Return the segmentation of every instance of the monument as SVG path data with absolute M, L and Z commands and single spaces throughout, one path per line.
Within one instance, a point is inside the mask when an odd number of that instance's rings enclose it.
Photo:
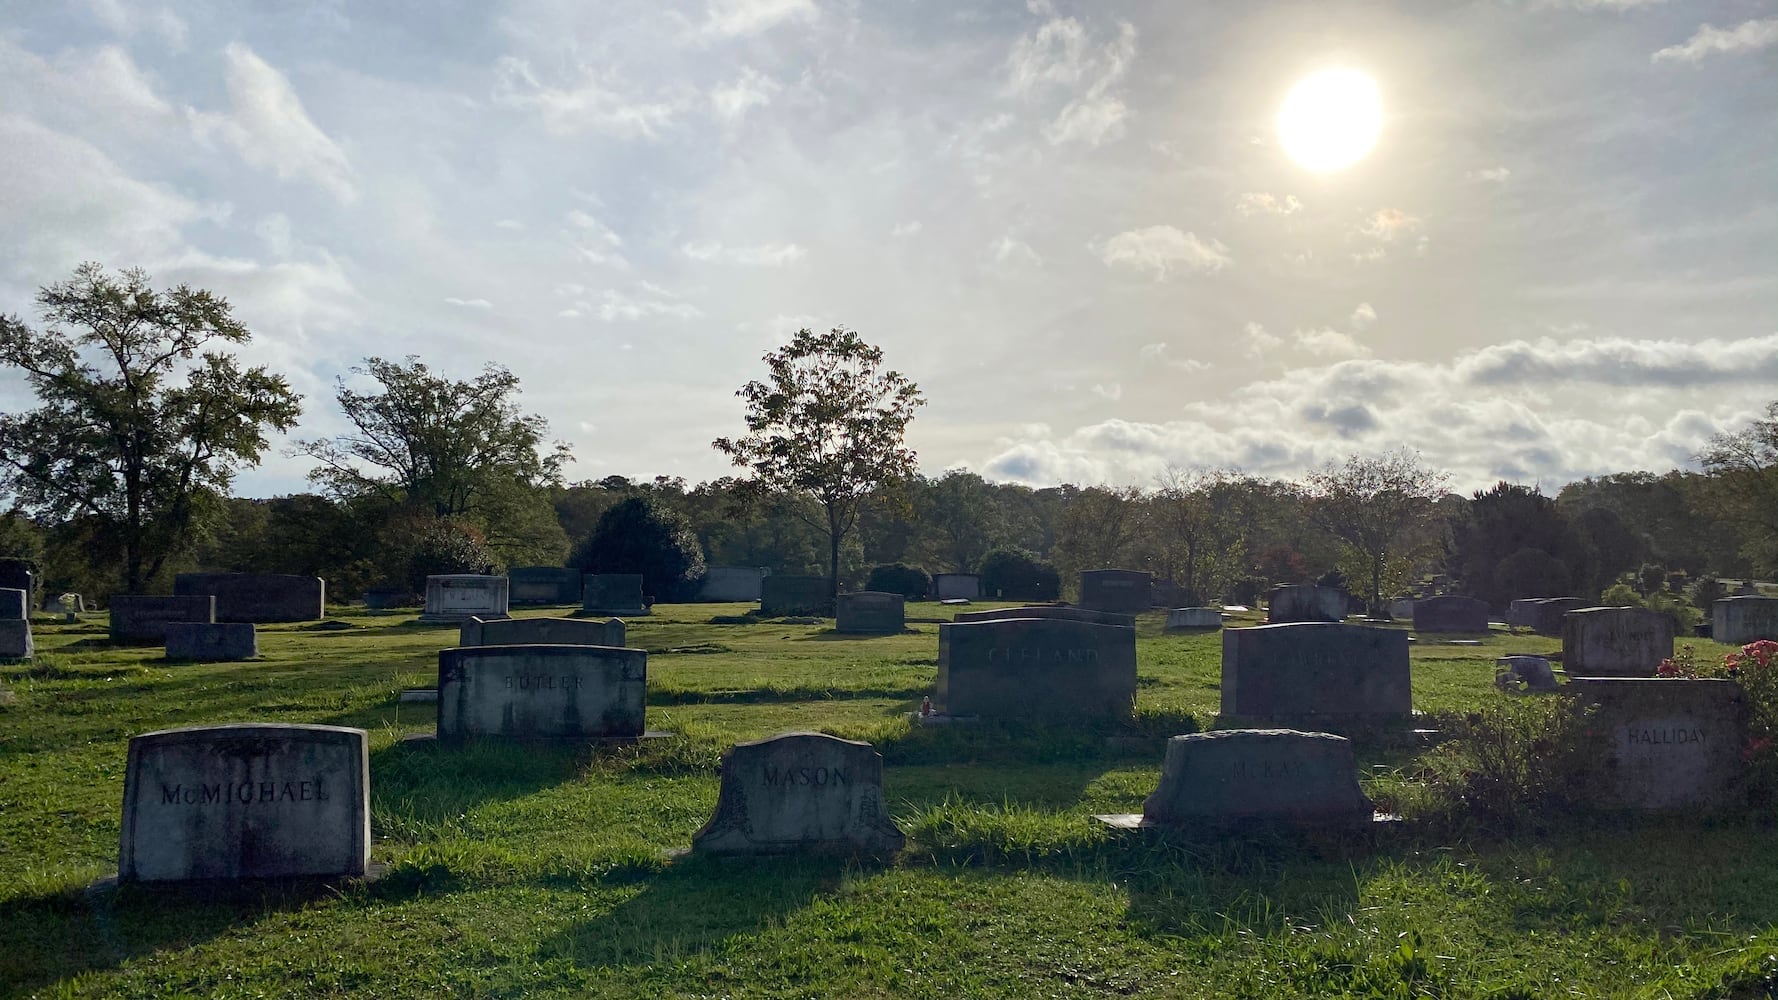
M 318 577 L 264 573 L 182 573 L 175 576 L 174 593 L 180 596 L 211 596 L 215 598 L 216 621 L 228 623 L 269 623 L 311 621 L 325 618 L 325 581 Z
M 1196 607 L 1170 609 L 1165 627 L 1166 631 L 1175 631 L 1205 629 L 1220 629 L 1223 624 L 1221 613 L 1217 609 Z
M 1557 636 L 1561 635 L 1563 619 L 1568 612 L 1588 607 L 1592 602 L 1579 598 L 1558 597 L 1554 598 L 1534 598 L 1513 600 L 1509 604 L 1505 622 L 1511 626 L 1530 628 L 1539 634 Z
M 1082 570 L 1079 575 L 1080 607 L 1091 610 L 1134 615 L 1148 609 L 1151 604 L 1152 575 L 1146 572 L 1120 569 Z
M 718 804 L 710 820 L 693 836 L 692 851 L 710 854 L 755 854 L 790 853 L 892 855 L 902 847 L 905 839 L 889 817 L 883 803 L 882 758 L 870 744 L 813 732 L 796 732 L 736 745 L 723 756 Z
M 1472 597 L 1453 595 L 1442 595 L 1416 601 L 1411 612 L 1414 631 L 1429 633 L 1486 634 L 1489 630 L 1489 607 L 1486 602 Z
M 647 653 L 643 650 L 582 645 L 487 645 L 440 650 L 438 663 L 438 739 L 446 741 L 485 738 L 525 741 L 636 738 L 644 734 Z
M 1653 677 L 1661 662 L 1675 653 L 1673 620 L 1658 612 L 1638 607 L 1596 607 L 1570 611 L 1564 616 L 1562 626 L 1563 668 L 1568 677 Z
M 460 626 L 459 646 L 528 645 L 583 645 L 621 647 L 625 645 L 626 624 L 618 618 L 601 621 L 573 618 L 515 618 L 488 620 L 473 617 Z
M 641 616 L 649 614 L 643 595 L 643 577 L 639 574 L 587 574 L 583 576 L 582 607 L 580 614 L 587 616 Z
M 1729 679 L 1571 678 L 1562 689 L 1582 706 L 1595 706 L 1588 727 L 1601 734 L 1604 744 L 1591 779 L 1578 790 L 1596 806 L 1608 809 L 1660 810 L 1707 809 L 1738 804 L 1743 800 L 1748 707 L 1740 685 Z
M 0 619 L 0 660 L 22 660 L 34 658 L 34 640 L 29 621 L 23 618 Z
M 961 600 L 974 601 L 980 599 L 980 578 L 978 574 L 958 573 L 940 573 L 933 576 L 934 597 L 939 600 Z
M 1347 739 L 1333 734 L 1279 729 L 1218 731 L 1176 736 L 1168 739 L 1162 774 L 1155 792 L 1145 800 L 1140 826 L 1188 826 L 1273 821 L 1321 826 L 1349 826 L 1371 823 L 1375 807 L 1360 789 L 1353 747 Z
M 1224 716 L 1263 719 L 1381 721 L 1407 718 L 1411 712 L 1410 670 L 1407 634 L 1400 630 L 1334 623 L 1294 623 L 1223 630 L 1221 712 Z
M 1268 594 L 1268 623 L 1328 622 L 1335 623 L 1343 621 L 1347 613 L 1350 598 L 1346 592 L 1337 588 L 1312 585 L 1286 585 L 1274 588 Z
M 762 579 L 759 614 L 763 617 L 776 617 L 798 615 L 825 616 L 835 612 L 828 578 L 816 576 L 773 574 Z
M 1778 641 L 1778 599 L 1758 596 L 1737 596 L 1716 600 L 1712 606 L 1712 639 L 1732 645 L 1744 645 L 1763 640 Z
M 849 634 L 900 634 L 905 628 L 905 601 L 902 595 L 883 592 L 864 591 L 838 595 L 836 602 L 836 631 Z
M 1012 619 L 940 625 L 936 707 L 948 716 L 1059 721 L 1086 719 L 1125 720 L 1134 714 L 1137 675 L 1135 633 L 1132 627 L 1058 619 Z
M 578 569 L 562 567 L 532 566 L 511 568 L 508 572 L 509 590 L 509 605 L 560 605 L 578 603 L 582 596 L 582 574 Z
M 449 574 L 427 576 L 424 610 L 418 621 L 430 623 L 459 623 L 473 616 L 489 620 L 509 617 L 509 593 L 507 577 L 475 574 Z
M 214 622 L 214 596 L 120 595 L 112 595 L 108 600 L 110 640 L 114 643 L 149 644 L 164 644 L 166 640 L 166 625 L 170 622 Z
M 701 602 L 757 602 L 761 595 L 761 584 L 768 571 L 758 567 L 732 566 L 707 567 L 697 598 Z
M 259 655 L 254 624 L 245 623 L 168 622 L 165 626 L 165 659 L 206 662 L 235 661 L 251 659 Z
M 1076 607 L 1053 605 L 1036 605 L 957 613 L 953 619 L 958 624 L 966 623 L 1036 618 L 1085 622 L 1133 627 L 1136 621 L 1133 615 L 1088 610 Z

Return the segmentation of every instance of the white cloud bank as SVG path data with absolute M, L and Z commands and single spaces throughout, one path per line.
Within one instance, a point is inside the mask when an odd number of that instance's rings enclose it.
M 1690 39 L 1683 44 L 1662 48 L 1651 55 L 1651 62 L 1676 61 L 1696 63 L 1711 55 L 1740 53 L 1760 50 L 1778 43 L 1778 17 L 1746 21 L 1730 29 L 1717 28 L 1707 23 L 1700 26 Z
M 225 49 L 227 87 L 232 107 L 227 114 L 187 111 L 195 134 L 203 141 L 214 135 L 231 145 L 249 165 L 272 172 L 281 179 L 302 178 L 316 183 L 344 202 L 355 202 L 357 195 L 352 168 L 343 150 L 311 120 L 287 78 L 244 45 L 235 42 Z
M 1227 247 L 1215 239 L 1203 240 L 1191 232 L 1183 232 L 1171 225 L 1157 225 L 1138 230 L 1126 231 L 1090 248 L 1109 267 L 1123 267 L 1152 274 L 1156 281 L 1165 281 L 1180 269 L 1200 273 L 1216 273 L 1232 263 Z

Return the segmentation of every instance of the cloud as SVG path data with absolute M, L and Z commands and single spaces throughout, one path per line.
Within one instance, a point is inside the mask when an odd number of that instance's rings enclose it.
M 713 112 L 720 121 L 729 126 L 740 125 L 751 108 L 767 106 L 782 86 L 776 81 L 750 68 L 744 68 L 740 76 L 731 83 L 718 86 L 711 91 L 710 98 Z
M 753 246 L 725 246 L 718 241 L 698 241 L 685 243 L 681 248 L 682 254 L 695 260 L 706 261 L 720 261 L 748 266 L 769 267 L 782 267 L 797 263 L 807 257 L 807 249 L 794 243 L 770 243 Z
M 1383 242 L 1392 242 L 1400 235 L 1418 230 L 1421 224 L 1421 220 L 1398 209 L 1385 208 L 1377 211 L 1365 220 L 1357 229 L 1358 233 Z
M 1284 344 L 1283 338 L 1268 332 L 1264 326 L 1257 322 L 1249 321 L 1243 327 L 1244 346 L 1242 352 L 1250 359 L 1261 360 Z
M 917 220 L 910 220 L 895 225 L 891 230 L 890 236 L 897 238 L 909 237 L 920 233 L 922 229 L 922 223 Z
M 623 241 L 619 236 L 595 217 L 579 209 L 571 209 L 564 217 L 565 221 L 575 228 L 586 231 L 596 239 L 612 247 L 622 247 Z
M 487 310 L 492 308 L 492 304 L 489 300 L 481 298 L 467 299 L 448 297 L 443 300 L 447 304 L 457 307 L 481 310 Z
M 1004 234 L 988 246 L 988 253 L 993 264 L 1008 268 L 1023 266 L 1041 267 L 1044 259 L 1027 243 L 1008 234 Z
M 1766 48 L 1778 42 L 1778 17 L 1746 21 L 1731 29 L 1719 29 L 1707 23 L 1701 25 L 1686 43 L 1660 49 L 1651 55 L 1652 62 L 1677 61 L 1696 63 L 1711 55 L 1747 52 Z
M 525 225 L 522 221 L 515 219 L 507 218 L 498 220 L 493 224 L 498 228 L 513 231 L 521 231 L 525 229 Z
M 782 23 L 797 22 L 812 22 L 818 18 L 819 10 L 813 0 L 717 0 L 707 6 L 706 17 L 701 29 L 705 35 L 726 38 L 759 34 Z
M 1051 145 L 1080 143 L 1094 148 L 1122 137 L 1131 113 L 1118 87 L 1134 59 L 1137 33 L 1132 23 L 1119 22 L 1116 38 L 1093 48 L 1085 27 L 1075 18 L 1051 18 L 1033 32 L 1022 35 L 1015 43 L 1005 63 L 1007 93 L 1030 100 L 1044 99 L 1051 91 L 1062 91 L 1067 99 L 1041 131 Z
M 678 109 L 674 104 L 628 97 L 611 88 L 587 67 L 580 67 L 578 79 L 566 87 L 551 86 L 539 80 L 526 60 L 513 56 L 503 56 L 495 64 L 495 99 L 506 104 L 531 110 L 538 114 L 548 130 L 559 135 L 591 130 L 622 138 L 656 139 L 674 117 Z
M 1171 225 L 1155 225 L 1143 229 L 1123 232 L 1099 245 L 1088 245 L 1108 267 L 1121 266 L 1152 273 L 1156 281 L 1167 280 L 1177 268 L 1203 273 L 1214 273 L 1233 263 L 1227 247 L 1215 240 L 1201 241 L 1193 232 L 1182 232 Z
M 1279 196 L 1262 192 L 1248 192 L 1240 194 L 1236 202 L 1236 209 L 1241 215 L 1267 214 L 1286 215 L 1294 213 L 1302 209 L 1304 205 L 1293 195 Z
M 1339 359 L 1369 357 L 1372 350 L 1348 334 L 1328 328 L 1315 329 L 1293 331 L 1292 340 L 1299 352 L 1318 358 Z
M 1195 358 L 1175 359 L 1169 353 L 1169 345 L 1165 343 L 1144 344 L 1139 351 L 1139 358 L 1150 364 L 1159 363 L 1178 370 L 1189 372 L 1205 370 L 1214 367 L 1212 363 Z
M 1091 392 L 1108 400 L 1116 401 L 1122 398 L 1122 387 L 1120 383 L 1111 383 L 1107 385 L 1095 384 L 1091 388 Z
M 160 37 L 173 51 L 181 51 L 185 48 L 188 32 L 187 24 L 169 7 L 150 8 L 147 4 L 128 3 L 123 0 L 86 0 L 85 6 L 102 25 L 116 34 L 130 36 L 148 32 Z
M 1367 302 L 1361 302 L 1354 310 L 1350 317 L 1350 325 L 1356 330 L 1362 330 L 1374 323 L 1377 318 L 1377 314 L 1374 308 Z
M 685 320 L 700 318 L 703 312 L 689 303 L 672 301 L 657 286 L 644 286 L 644 295 L 630 295 L 615 289 L 605 289 L 596 311 L 604 322 L 630 321 L 656 317 L 664 317 Z M 576 302 L 577 314 L 592 311 L 593 307 L 583 302 Z
M 281 179 L 304 178 L 317 184 L 343 202 L 355 202 L 357 195 L 352 168 L 344 152 L 308 116 L 287 78 L 243 44 L 231 43 L 225 50 L 227 86 L 231 107 L 227 114 L 186 110 L 194 133 L 202 142 L 218 136 L 252 166 L 271 171 Z
M 1485 168 L 1467 171 L 1465 175 L 1466 179 L 1473 181 L 1489 183 L 1504 183 L 1511 175 L 1511 170 L 1503 165 L 1498 167 Z

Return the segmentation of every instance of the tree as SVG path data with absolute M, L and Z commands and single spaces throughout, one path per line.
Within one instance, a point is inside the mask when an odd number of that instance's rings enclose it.
M 1229 574 L 1230 566 L 1221 565 L 1229 551 L 1234 522 L 1225 509 L 1230 493 L 1216 488 L 1235 477 L 1233 473 L 1215 469 L 1167 467 L 1158 478 L 1158 490 L 1152 500 L 1152 525 L 1159 536 L 1165 577 L 1193 593 L 1213 593 Z
M 1437 513 L 1435 503 L 1443 494 L 1444 475 L 1423 467 L 1416 453 L 1403 450 L 1376 457 L 1350 456 L 1342 465 L 1331 462 L 1307 477 L 1306 488 L 1309 518 L 1342 543 L 1354 568 L 1362 571 L 1352 574 L 1366 584 L 1372 609 L 1381 606 L 1384 585 L 1402 583 L 1415 557 L 1436 542 Z
M 1448 567 L 1467 593 L 1500 608 L 1513 598 L 1559 596 L 1566 594 L 1585 558 L 1580 538 L 1551 498 L 1543 495 L 1538 487 L 1500 482 L 1489 490 L 1474 492 L 1465 512 L 1453 521 Z M 1503 569 L 1508 560 L 1515 560 L 1510 571 Z M 1524 552 L 1544 554 L 1541 560 Z M 1559 569 L 1550 568 L 1551 560 L 1561 565 Z
M 645 496 L 630 496 L 605 511 L 591 535 L 579 545 L 569 559 L 569 566 L 591 573 L 640 573 L 645 592 L 664 602 L 682 599 L 695 581 L 704 574 L 705 566 L 698 541 L 684 518 L 654 498 Z
M 1701 492 L 1716 507 L 1740 523 L 1747 536 L 1747 554 L 1768 573 L 1778 573 L 1778 400 L 1767 405 L 1765 419 L 1757 419 L 1739 431 L 1714 435 L 1697 457 L 1709 477 Z
M 966 573 L 973 571 L 981 557 L 992 547 L 995 539 L 999 504 L 993 489 L 977 474 L 963 470 L 950 470 L 936 480 L 926 482 L 915 503 L 919 524 L 927 536 L 927 551 L 952 571 Z
M 861 504 L 874 493 L 896 489 L 915 473 L 915 453 L 903 444 L 905 431 L 923 400 L 915 384 L 894 370 L 882 370 L 883 352 L 843 327 L 818 336 L 805 327 L 788 344 L 763 356 L 768 368 L 768 381 L 750 381 L 736 393 L 747 403 L 745 438 L 718 438 L 712 445 L 754 475 L 741 483 L 744 492 L 786 492 L 812 501 L 823 517 L 829 538 L 829 597 L 837 596 L 841 542 L 856 522 Z
M 1103 568 L 1135 568 L 1132 550 L 1146 520 L 1142 493 L 1134 487 L 1117 488 L 1094 486 L 1075 491 L 1062 510 L 1054 555 L 1058 570 L 1074 581 L 1079 571 Z
M 216 510 L 240 467 L 256 465 L 267 444 L 267 429 L 289 430 L 300 414 L 300 398 L 285 381 L 262 366 L 243 370 L 233 356 L 207 347 L 248 342 L 252 333 L 233 317 L 226 299 L 182 285 L 166 292 L 153 289 L 145 272 L 133 268 L 113 277 L 95 262 L 80 265 L 70 280 L 40 289 L 37 299 L 49 328 L 38 333 L 14 317 L 0 318 L 0 362 L 21 370 L 42 405 L 22 414 L 0 414 L 0 495 L 12 496 L 20 509 L 58 521 L 82 517 L 102 544 L 121 551 L 121 586 L 136 594 L 191 542 L 195 530 Z

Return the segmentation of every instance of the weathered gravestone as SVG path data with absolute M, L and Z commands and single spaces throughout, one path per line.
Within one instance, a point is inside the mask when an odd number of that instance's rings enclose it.
M 125 779 L 119 863 L 119 879 L 150 881 L 364 875 L 370 851 L 368 734 L 363 730 L 321 725 L 237 724 L 156 731 L 130 739 Z
M 309 621 L 325 618 L 325 581 L 318 577 L 263 573 L 185 573 L 175 576 L 174 593 L 181 596 L 213 596 L 216 600 L 216 621 L 235 623 L 263 623 Z
M 509 605 L 549 605 L 572 604 L 582 600 L 583 574 L 578 569 L 563 567 L 532 566 L 511 568 L 507 575 L 509 582 Z
M 585 574 L 583 578 L 582 615 L 606 615 L 639 616 L 649 614 L 643 596 L 643 577 L 639 574 Z
M 1118 569 L 1102 569 L 1079 572 L 1080 606 L 1090 610 L 1127 614 L 1135 614 L 1147 609 L 1151 603 L 1152 573 Z
M 762 617 L 776 617 L 790 615 L 829 615 L 834 611 L 831 597 L 829 579 L 817 576 L 772 574 L 761 581 L 760 613 Z
M 1054 619 L 1014 619 L 940 625 L 936 708 L 945 715 L 997 719 L 1030 719 L 1060 721 L 1085 718 L 1128 719 L 1134 712 L 1137 669 L 1133 627 Z
M 1442 595 L 1415 601 L 1412 613 L 1413 628 L 1418 632 L 1484 634 L 1489 631 L 1489 605 L 1484 601 L 1471 597 L 1456 595 Z
M 881 757 L 870 744 L 817 733 L 797 732 L 736 745 L 724 755 L 718 804 L 710 820 L 693 836 L 693 852 L 716 854 L 804 853 L 893 855 L 906 841 L 889 817 L 883 803 Z
M 866 591 L 838 595 L 836 603 L 836 632 L 852 634 L 900 634 L 905 628 L 905 598 L 900 594 Z
M 28 609 L 29 594 L 26 590 L 14 588 L 0 588 L 0 620 L 26 620 L 30 617 Z
M 1739 596 L 1715 600 L 1712 607 L 1712 637 L 1717 641 L 1733 645 L 1744 645 L 1763 640 L 1778 640 L 1778 598 L 1751 596 Z
M 169 622 L 165 626 L 165 659 L 210 662 L 247 660 L 258 656 L 257 638 L 254 625 L 250 623 Z
M 955 573 L 941 573 L 933 575 L 934 594 L 937 600 L 963 600 L 974 601 L 980 599 L 980 578 L 978 574 Z
M 428 575 L 424 609 L 419 622 L 455 623 L 474 617 L 490 620 L 509 617 L 509 587 L 507 577 L 473 574 Z
M 28 620 L 21 618 L 16 619 L 0 619 L 0 660 L 18 660 L 29 659 L 34 656 L 34 640 Z
M 625 645 L 625 622 L 615 618 L 604 621 L 566 618 L 517 618 L 486 621 L 479 618 L 471 618 L 460 626 L 460 647 L 503 645 L 582 645 L 620 647 Z
M 57 604 L 57 610 L 66 615 L 74 615 L 87 611 L 81 594 L 72 592 L 60 594 Z
M 1346 592 L 1337 588 L 1312 585 L 1287 585 L 1274 588 L 1268 593 L 1268 623 L 1327 622 L 1341 622 L 1346 615 L 1350 599 Z
M 704 602 L 757 602 L 761 596 L 761 583 L 766 574 L 765 570 L 758 567 L 734 566 L 715 566 L 707 568 L 699 591 L 698 600 Z
M 1035 605 L 996 609 L 974 612 L 958 612 L 953 620 L 957 623 L 966 623 L 1037 618 L 1133 627 L 1136 621 L 1133 615 L 1096 611 L 1075 607 L 1051 605 Z
M 22 559 L 10 558 L 0 558 L 0 588 L 20 590 L 26 593 L 25 606 L 28 611 L 35 608 L 37 601 L 36 591 L 38 586 L 37 574 L 30 569 L 31 564 Z
M 1334 623 L 1294 623 L 1225 630 L 1222 638 L 1221 711 L 1224 716 L 1289 720 L 1342 719 L 1356 720 L 1404 718 L 1411 714 L 1410 668 L 1407 634 L 1400 630 Z
M 1412 599 L 1399 599 L 1390 602 L 1388 606 L 1388 612 L 1391 619 L 1400 620 L 1410 620 L 1414 617 L 1416 601 Z
M 1561 634 L 1564 616 L 1569 612 L 1590 606 L 1591 602 L 1580 598 L 1533 598 L 1510 601 L 1506 617 L 1507 624 L 1531 629 L 1539 634 L 1557 636 Z
M 169 622 L 214 622 L 214 596 L 113 595 L 109 600 L 109 638 L 115 643 L 165 644 L 166 626 Z
M 1223 624 L 1221 614 L 1217 609 L 1197 607 L 1172 609 L 1169 612 L 1165 628 L 1171 630 L 1205 629 L 1221 628 Z
M 1563 665 L 1569 677 L 1653 677 L 1661 661 L 1674 655 L 1674 627 L 1671 619 L 1659 612 L 1637 607 L 1612 607 L 1608 608 L 1585 608 L 1569 612 L 1563 617 L 1562 636 Z
M 1559 689 L 1550 661 L 1546 657 L 1527 655 L 1508 655 L 1496 659 L 1496 686 L 1509 693 L 1552 692 Z
M 1146 799 L 1142 816 L 1144 826 L 1169 826 L 1250 821 L 1302 822 L 1321 826 L 1371 823 L 1375 808 L 1359 787 L 1355 757 L 1350 741 L 1337 735 L 1281 729 L 1219 731 L 1177 736 L 1168 739 L 1162 774 L 1155 792 Z
M 1601 756 L 1594 762 L 1593 779 L 1578 789 L 1598 807 L 1651 810 L 1733 806 L 1743 799 L 1748 706 L 1740 685 L 1729 679 L 1571 678 L 1562 689 L 1582 706 L 1597 706 L 1587 725 L 1602 738 Z
M 475 737 L 526 740 L 633 738 L 644 735 L 647 654 L 643 650 L 583 645 L 511 645 L 452 648 L 439 651 L 437 737 L 451 742 Z

